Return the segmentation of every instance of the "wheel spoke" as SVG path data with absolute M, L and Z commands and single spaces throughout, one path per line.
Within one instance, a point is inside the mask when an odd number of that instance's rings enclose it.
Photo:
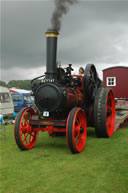
M 80 128 L 82 126 L 84 121 L 81 116 L 79 116 L 80 124 Z
M 21 127 L 19 131 L 19 132 L 22 137 L 23 132 Z
M 79 135 L 78 134 L 75 138 L 75 142 L 79 139 Z
M 26 138 L 27 138 L 29 134 L 27 132 L 26 136 L 24 133 L 24 137 L 23 144 L 25 140 L 26 142 Z
M 34 136 L 35 135 L 30 134 L 29 143 L 33 140 Z
M 76 129 L 80 128 L 81 124 L 79 123 L 80 124 L 75 124 L 75 128 L 78 128 Z
M 29 139 L 29 143 L 31 143 L 32 139 L 30 138 L 33 136 L 30 135 Z
M 28 145 L 27 139 L 25 139 L 26 145 Z
M 23 134 L 24 136 L 24 140 L 22 141 L 23 145 L 25 143 L 27 145 L 28 145 L 27 138 L 28 134 L 25 135 L 25 133 Z
M 76 121 L 79 126 L 80 122 L 78 118 L 80 117 L 76 117 Z
M 25 117 L 24 115 L 25 123 L 29 124 L 28 119 L 27 121 L 28 113 Z

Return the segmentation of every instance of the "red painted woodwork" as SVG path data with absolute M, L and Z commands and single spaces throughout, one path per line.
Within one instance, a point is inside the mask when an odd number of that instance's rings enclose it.
M 114 94 L 115 98 L 128 98 L 128 67 L 118 66 L 117 67 L 113 67 L 109 68 L 103 70 L 103 86 L 105 87 L 109 87 L 113 89 Z M 116 77 L 116 86 L 107 86 L 107 77 Z

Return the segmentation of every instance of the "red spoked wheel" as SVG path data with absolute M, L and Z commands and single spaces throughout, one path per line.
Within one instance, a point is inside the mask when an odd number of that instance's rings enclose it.
M 77 153 L 81 152 L 84 148 L 86 141 L 87 129 L 86 118 L 84 112 L 81 108 L 75 107 L 74 107 L 69 114 L 67 121 L 66 130 L 66 136 L 68 145 L 72 153 Z
M 20 112 L 18 114 L 16 118 L 14 129 L 15 140 L 18 146 L 21 150 L 27 150 L 33 148 L 33 147 L 35 144 L 37 140 L 38 132 L 33 130 L 32 126 L 29 123 L 30 118 L 31 120 L 32 115 L 35 115 L 35 113 L 33 109 L 31 108 L 22 108 Z
M 113 135 L 115 124 L 115 103 L 114 96 L 112 90 L 113 89 L 107 88 L 99 88 L 95 99 L 94 108 L 94 117 L 95 129 L 97 137 L 111 137 Z

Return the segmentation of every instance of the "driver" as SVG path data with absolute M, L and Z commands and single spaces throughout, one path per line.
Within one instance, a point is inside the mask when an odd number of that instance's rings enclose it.
M 84 75 L 84 71 L 83 67 L 80 67 L 79 70 L 79 75 Z

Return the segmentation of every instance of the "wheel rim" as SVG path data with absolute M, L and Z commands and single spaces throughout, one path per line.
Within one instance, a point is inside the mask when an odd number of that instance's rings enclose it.
M 106 110 L 106 124 L 108 136 L 112 136 L 114 131 L 115 121 L 115 102 L 113 94 L 111 90 L 110 90 L 107 97 Z
M 35 114 L 33 110 L 32 109 L 30 110 L 31 109 L 26 109 L 23 113 L 21 117 L 20 123 L 19 126 L 19 135 L 21 144 L 27 149 L 31 149 L 35 144 L 37 139 L 38 132 L 37 131 L 33 131 L 31 125 L 29 123 L 29 119 L 33 117 L 31 116 Z
M 87 128 L 85 116 L 82 110 L 78 109 L 75 113 L 73 121 L 72 130 L 72 139 L 74 147 L 75 148 L 77 152 L 81 152 L 84 148 L 86 141 Z

